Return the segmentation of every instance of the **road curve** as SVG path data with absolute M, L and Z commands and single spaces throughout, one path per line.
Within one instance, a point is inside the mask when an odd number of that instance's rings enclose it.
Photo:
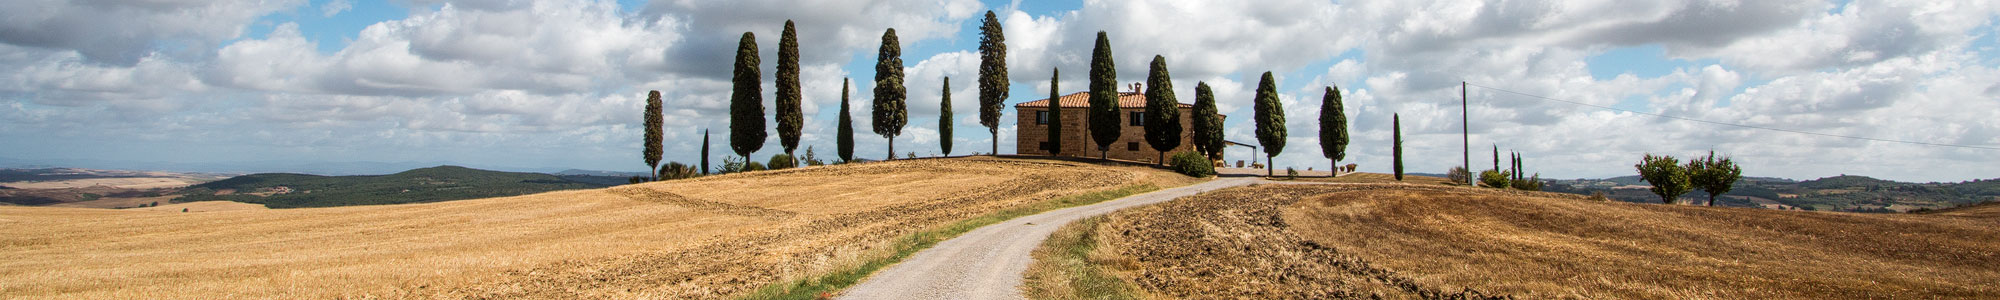
M 858 284 L 842 292 L 838 299 L 1019 299 L 1023 298 L 1018 287 L 1023 283 L 1025 270 L 1032 261 L 1031 252 L 1060 226 L 1084 218 L 1136 206 L 1162 202 L 1207 191 L 1256 183 L 1258 178 L 1222 178 L 1207 182 L 1131 196 L 1089 205 L 1061 209 L 1018 218 L 979 228 L 919 252 L 902 262 L 880 271 Z

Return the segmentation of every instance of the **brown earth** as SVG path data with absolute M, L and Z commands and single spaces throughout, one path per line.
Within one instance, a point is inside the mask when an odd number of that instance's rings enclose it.
M 1125 185 L 1150 184 L 1166 187 L 1189 183 L 1186 177 L 1149 168 L 1108 166 L 1049 160 L 974 157 L 970 158 L 907 160 L 737 174 L 591 190 L 566 191 L 511 197 L 418 204 L 194 213 L 37 207 L 0 207 L 0 223 L 10 233 L 0 236 L 0 279 L 0 298 L 716 298 L 742 294 L 757 287 L 859 261 L 902 234 L 1009 207 Z
M 2000 294 L 2000 222 L 1992 211 L 1965 211 L 1934 215 L 1854 214 L 1588 201 L 1572 195 L 1399 184 L 1341 184 L 1337 185 L 1265 185 L 1225 190 L 1113 214 L 1098 228 L 1099 246 L 1116 250 L 1101 262 L 1151 297 L 1163 298 L 1353 298 L 1357 297 L 1426 298 L 1497 296 L 1523 298 L 1981 298 Z

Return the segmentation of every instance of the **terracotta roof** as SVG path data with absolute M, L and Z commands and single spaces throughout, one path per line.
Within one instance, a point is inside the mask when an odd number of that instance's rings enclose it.
M 1146 104 L 1145 94 L 1139 93 L 1120 92 L 1119 103 L 1119 107 L 1124 108 L 1143 108 Z M 1060 97 L 1061 107 L 1088 107 L 1089 96 L 1087 91 L 1065 95 Z M 1049 99 L 1043 99 L 1016 104 L 1015 107 L 1048 107 Z M 1186 103 L 1178 103 L 1180 108 L 1192 108 L 1193 105 Z

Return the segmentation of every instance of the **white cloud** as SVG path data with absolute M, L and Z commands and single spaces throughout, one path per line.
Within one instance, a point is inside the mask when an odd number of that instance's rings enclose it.
M 15 45 L 77 51 L 89 62 L 129 66 L 159 50 L 181 48 L 194 53 L 205 52 L 219 42 L 240 36 L 252 20 L 264 15 L 302 5 L 304 1 L 294 0 L 205 1 L 102 1 L 20 0 L 0 2 L 0 11 L 7 11 L 8 18 L 0 18 L 0 42 Z
M 352 9 L 352 4 L 347 0 L 333 0 L 321 5 L 322 17 L 332 17 L 341 13 Z

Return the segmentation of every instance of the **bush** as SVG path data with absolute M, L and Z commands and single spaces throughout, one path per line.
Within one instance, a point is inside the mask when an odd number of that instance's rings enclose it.
M 1508 172 L 1497 170 L 1488 170 L 1480 172 L 1480 181 L 1485 187 L 1500 188 L 1506 188 L 1510 186 L 1510 180 L 1511 174 Z
M 752 161 L 743 164 L 741 171 L 744 172 L 760 171 L 769 170 L 764 164 L 757 162 Z
M 1193 177 L 1205 177 L 1215 175 L 1216 172 L 1212 162 L 1202 155 L 1191 151 L 1182 151 L 1174 154 L 1168 158 L 1170 168 L 1176 172 Z
M 814 152 L 813 147 L 809 146 L 804 157 L 804 163 L 809 166 L 821 166 L 827 163 L 821 160 L 816 157 Z
M 1512 188 L 1520 190 L 1535 191 L 1541 191 L 1543 184 L 1539 179 L 1539 174 L 1537 173 L 1532 178 L 1525 180 L 1517 180 L 1510 182 Z
M 725 156 L 722 162 L 721 168 L 718 172 L 724 174 L 741 172 L 745 171 L 745 163 L 743 158 L 729 156 Z
M 693 178 L 700 176 L 699 172 L 697 167 L 692 166 L 677 162 L 669 162 L 660 169 L 658 176 L 659 180 L 667 180 Z
M 773 155 L 764 166 L 771 170 L 778 170 L 792 168 L 798 165 L 793 157 L 787 154 L 779 153 L 780 154 Z
M 1288 167 L 1287 170 L 1287 179 L 1290 180 L 1296 180 L 1299 174 L 1297 170 L 1296 169 L 1292 167 Z
M 1609 201 L 1608 197 L 1604 191 L 1592 191 L 1589 197 L 1590 200 L 1599 201 Z
M 1457 185 L 1466 185 L 1470 184 L 1470 174 L 1466 167 L 1461 166 L 1457 166 L 1452 168 L 1446 173 L 1451 183 Z

